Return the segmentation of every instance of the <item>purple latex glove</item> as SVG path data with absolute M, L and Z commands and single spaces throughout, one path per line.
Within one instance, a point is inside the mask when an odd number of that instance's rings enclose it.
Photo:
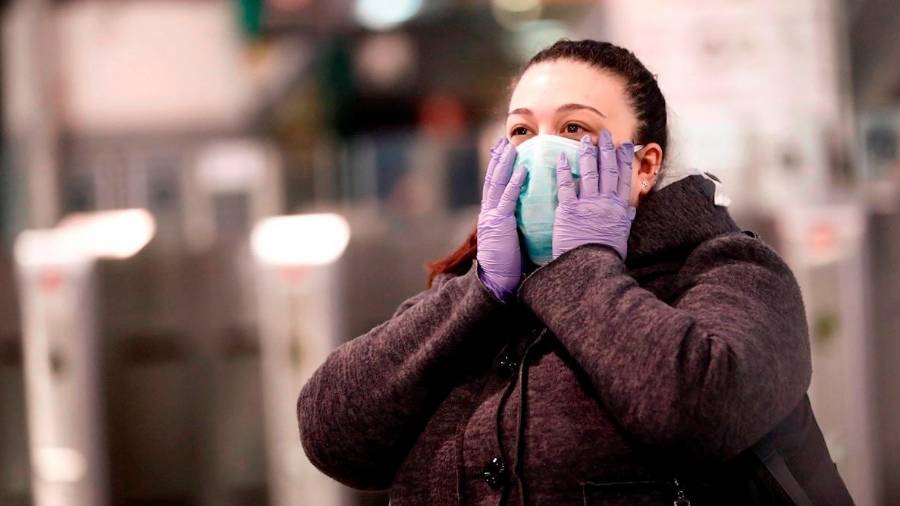
M 516 204 L 526 171 L 521 169 L 511 178 L 512 170 L 517 153 L 514 145 L 503 136 L 491 149 L 491 158 L 486 173 L 483 189 L 481 208 L 477 225 L 477 249 L 478 275 L 482 282 L 498 299 L 507 302 L 513 298 L 521 281 L 523 266 L 515 215 Z
M 631 161 L 634 155 L 634 146 L 631 142 L 622 143 L 618 149 L 614 146 L 611 134 L 603 129 L 599 141 L 599 165 L 596 146 L 592 143 L 589 135 L 583 136 L 579 152 L 580 192 L 577 196 L 567 159 L 562 155 L 558 161 L 557 176 L 559 204 L 556 210 L 553 234 L 553 258 L 586 243 L 597 243 L 609 246 L 619 253 L 622 260 L 626 258 L 630 228 L 636 212 L 634 207 L 629 206 L 632 172 Z

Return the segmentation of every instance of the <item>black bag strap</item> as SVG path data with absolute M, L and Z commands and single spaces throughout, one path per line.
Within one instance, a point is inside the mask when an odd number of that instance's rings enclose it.
M 797 481 L 793 474 L 787 466 L 783 457 L 774 446 L 771 440 L 773 433 L 769 433 L 752 447 L 753 452 L 774 478 L 796 506 L 813 506 L 813 504 L 802 487 Z

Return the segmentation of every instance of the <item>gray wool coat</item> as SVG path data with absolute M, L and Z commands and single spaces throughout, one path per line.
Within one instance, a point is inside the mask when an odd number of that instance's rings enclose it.
M 815 504 L 852 504 L 813 418 L 806 393 L 811 377 L 810 346 L 803 302 L 794 276 L 776 252 L 755 236 L 742 233 L 724 207 L 713 205 L 714 183 L 694 174 L 645 197 L 633 222 L 625 263 L 607 245 L 585 244 L 530 272 L 518 290 L 518 300 L 504 305 L 479 281 L 475 260 L 464 274 L 440 274 L 431 287 L 405 300 L 388 320 L 335 349 L 304 386 L 296 403 L 300 436 L 304 453 L 322 472 L 347 485 L 362 489 L 389 489 L 392 505 L 497 504 L 562 505 L 574 504 L 671 505 L 681 493 L 693 504 L 791 504 L 748 448 L 767 433 L 780 430 L 774 446 Z

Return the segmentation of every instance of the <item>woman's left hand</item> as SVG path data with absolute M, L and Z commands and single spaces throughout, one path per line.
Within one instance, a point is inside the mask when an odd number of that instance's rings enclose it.
M 563 154 L 557 162 L 557 179 L 559 203 L 556 209 L 553 233 L 553 258 L 586 243 L 597 243 L 609 246 L 619 253 L 623 261 L 626 257 L 629 233 L 636 211 L 629 203 L 632 174 L 631 161 L 634 155 L 634 146 L 631 142 L 622 143 L 616 150 L 610 133 L 603 129 L 599 141 L 599 164 L 598 159 L 598 147 L 593 144 L 589 135 L 583 136 L 579 153 L 580 193 L 576 194 L 574 182 L 571 176 L 569 162 Z

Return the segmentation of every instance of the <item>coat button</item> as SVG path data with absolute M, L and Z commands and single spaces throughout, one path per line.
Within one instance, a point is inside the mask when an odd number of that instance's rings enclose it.
M 505 353 L 497 360 L 497 368 L 500 373 L 505 376 L 510 376 L 515 372 L 518 365 L 517 361 L 509 353 Z
M 482 473 L 482 477 L 491 488 L 495 490 L 503 486 L 506 479 L 506 469 L 504 461 L 498 457 L 493 457 L 486 465 Z

